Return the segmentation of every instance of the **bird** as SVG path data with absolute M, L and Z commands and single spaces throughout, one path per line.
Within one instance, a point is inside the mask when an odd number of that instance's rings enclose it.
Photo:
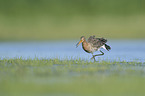
M 106 44 L 107 40 L 108 39 L 100 38 L 95 38 L 95 35 L 91 36 L 90 36 L 87 41 L 86 38 L 83 36 L 81 36 L 80 40 L 76 45 L 76 49 L 82 42 L 82 47 L 84 50 L 85 51 L 88 53 L 92 53 L 92 58 L 90 58 L 95 60 L 93 61 L 97 61 L 95 59 L 96 56 L 99 56 L 104 55 L 104 51 L 103 53 L 100 49 L 102 49 L 102 48 L 109 51 L 110 49 L 111 51 L 111 47 L 110 46 Z M 93 55 L 95 51 L 96 52 L 97 51 L 100 51 L 102 53 L 100 54 Z

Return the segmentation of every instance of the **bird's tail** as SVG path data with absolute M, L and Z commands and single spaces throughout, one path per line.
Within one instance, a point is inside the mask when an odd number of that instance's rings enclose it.
M 109 45 L 105 44 L 105 47 L 108 51 L 112 49 L 111 48 Z

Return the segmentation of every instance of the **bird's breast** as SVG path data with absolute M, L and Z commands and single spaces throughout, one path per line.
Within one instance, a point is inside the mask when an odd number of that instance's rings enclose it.
M 94 47 L 89 43 L 84 43 L 83 41 L 82 46 L 85 52 L 86 51 L 88 53 L 92 53 L 96 51 L 96 48 Z

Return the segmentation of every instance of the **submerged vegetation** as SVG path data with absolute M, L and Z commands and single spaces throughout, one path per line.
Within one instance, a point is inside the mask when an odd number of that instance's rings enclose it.
M 48 59 L 33 59 L 35 60 L 29 59 L 26 60 L 22 59 L 2 59 L 4 60 L 0 60 L 0 95 L 3 96 L 27 96 L 62 96 L 75 96 L 73 95 L 82 96 L 97 96 L 95 95 L 102 96 L 128 96 L 145 95 L 144 91 L 145 85 L 145 62 L 140 62 L 136 61 L 132 62 L 120 61 L 103 61 L 93 62 L 77 59 L 79 60 L 70 60 Z

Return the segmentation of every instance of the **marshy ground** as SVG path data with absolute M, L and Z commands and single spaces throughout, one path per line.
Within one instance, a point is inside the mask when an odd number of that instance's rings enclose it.
M 92 62 L 84 60 L 79 59 L 77 60 L 70 60 L 48 59 L 30 59 L 24 60 L 20 58 L 18 59 L 6 59 L 0 60 L 0 95 L 3 96 L 37 96 L 71 96 L 77 95 L 78 96 L 97 96 L 95 95 L 104 96 L 128 96 L 145 95 L 144 91 L 145 85 L 145 62 L 140 62 L 136 61 L 132 62 L 120 61 L 106 61 Z

